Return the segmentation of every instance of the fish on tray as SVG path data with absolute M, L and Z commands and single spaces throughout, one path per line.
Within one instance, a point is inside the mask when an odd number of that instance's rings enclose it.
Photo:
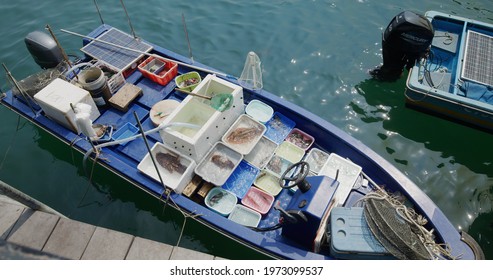
M 221 192 L 223 191 L 219 192 L 213 196 L 211 197 L 210 202 L 211 206 L 212 206 L 218 203 L 221 198 L 223 198 L 225 194 L 225 192 Z
M 182 164 L 181 164 L 179 156 L 169 153 L 158 152 L 157 154 L 156 152 L 156 159 L 159 164 L 164 168 L 171 173 L 175 171 L 179 172 L 180 173 L 184 173 L 187 167 Z
M 261 130 L 257 127 L 239 127 L 234 130 L 227 136 L 226 140 L 231 143 L 234 144 L 241 144 L 246 143 L 252 140 L 256 137 L 261 133 Z
M 221 168 L 224 168 L 231 169 L 234 167 L 234 163 L 229 159 L 225 156 L 217 154 L 214 154 L 211 158 L 211 162 L 215 164 L 217 166 Z

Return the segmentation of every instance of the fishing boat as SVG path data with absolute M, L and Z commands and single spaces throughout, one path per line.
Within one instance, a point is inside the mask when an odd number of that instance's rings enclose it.
M 423 43 L 424 48 L 420 49 L 420 54 L 410 59 L 413 65 L 409 65 L 409 72 L 406 83 L 405 98 L 408 106 L 489 132 L 493 131 L 493 24 L 435 11 L 428 11 L 424 16 L 419 17 L 410 12 L 401 13 L 389 24 L 389 28 L 394 27 L 394 33 L 403 34 L 413 34 L 412 38 L 419 38 Z M 383 44 L 384 52 L 400 54 L 410 44 L 402 40 L 401 43 L 391 44 Z M 384 63 L 391 64 L 391 60 L 401 60 L 384 56 Z M 396 32 L 398 26 L 402 26 L 401 31 Z
M 30 33 L 24 38 L 29 51 L 42 70 L 18 82 L 3 65 L 14 86 L 0 101 L 3 105 L 54 136 L 53 141 L 61 141 L 84 155 L 84 161 L 98 164 L 170 206 L 223 235 L 275 259 L 325 260 L 334 259 L 471 259 L 484 258 L 481 248 L 466 232 L 459 232 L 432 200 L 415 184 L 394 166 L 362 143 L 320 117 L 263 89 L 259 58 L 255 53 L 249 52 L 240 78 L 231 76 L 106 24 L 102 24 L 85 36 L 65 29 L 81 42 L 82 57 L 69 60 L 54 36 L 41 32 Z

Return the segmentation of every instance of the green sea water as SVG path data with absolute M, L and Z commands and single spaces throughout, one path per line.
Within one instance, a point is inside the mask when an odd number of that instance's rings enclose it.
M 172 1 L 168 0 L 126 1 L 125 2 L 136 35 L 188 57 L 188 47 L 182 23 L 182 13 L 185 17 L 194 59 L 224 72 L 239 76 L 248 51 L 256 51 L 262 62 L 264 89 L 306 108 L 347 132 L 380 154 L 413 180 L 435 202 L 458 229 L 465 230 L 477 240 L 489 260 L 493 258 L 493 135 L 416 111 L 404 106 L 405 77 L 393 83 L 382 83 L 371 80 L 366 71 L 381 63 L 381 33 L 395 15 L 405 10 L 423 13 L 429 10 L 436 10 L 493 23 L 493 8 L 491 0 L 468 1 L 446 0 L 423 0 L 411 1 L 381 0 L 320 1 L 312 0 L 251 0 Z M 97 167 L 89 178 L 82 168 L 82 157 L 46 133 L 16 116 L 4 107 L 0 107 L 0 179 L 57 210 L 70 218 L 148 238 L 233 259 L 251 259 L 263 257 L 250 249 L 241 246 L 189 219 L 185 221 L 179 212 L 162 204 L 122 179 Z M 1 30 L 0 59 L 18 80 L 39 70 L 26 49 L 23 40 L 30 31 L 43 30 L 48 23 L 67 53 L 80 55 L 81 39 L 61 32 L 61 28 L 85 35 L 101 23 L 93 1 L 30 1 L 26 0 L 12 1 L 0 0 Z M 117 0 L 99 0 L 103 21 L 129 33 L 130 28 L 124 11 Z M 6 91 L 9 87 L 3 73 L 0 79 L 1 90 Z

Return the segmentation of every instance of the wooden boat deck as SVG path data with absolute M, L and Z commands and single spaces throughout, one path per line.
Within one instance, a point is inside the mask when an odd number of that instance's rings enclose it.
M 0 195 L 0 240 L 7 246 L 0 246 L 0 259 L 6 258 L 3 253 L 10 246 L 27 248 L 55 258 L 77 260 L 191 260 L 212 260 L 221 258 L 212 255 L 162 243 L 147 239 L 69 219 L 45 212 L 33 210 L 15 201 Z

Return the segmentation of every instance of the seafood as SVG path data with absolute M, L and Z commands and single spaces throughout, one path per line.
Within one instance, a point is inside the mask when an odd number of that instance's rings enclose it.
M 256 180 L 258 181 L 262 178 L 268 174 L 264 171 L 261 171 L 259 175 L 257 176 Z
M 225 194 L 224 192 L 220 192 L 216 194 L 211 197 L 210 202 L 211 206 L 212 206 L 218 203 L 219 201 Z
M 181 83 L 180 82 L 180 87 L 185 87 L 196 84 L 199 82 L 197 78 L 189 78 L 185 80 Z
M 301 134 L 297 132 L 294 132 L 290 134 L 286 140 L 304 149 L 308 148 L 311 145 L 312 141 L 311 139 L 306 138 Z
M 287 127 L 280 118 L 276 115 L 274 115 L 274 116 L 270 122 L 271 127 L 276 130 L 283 130 L 287 129 Z
M 170 153 L 168 153 L 158 152 L 156 155 L 156 159 L 159 164 L 164 168 L 171 173 L 175 171 L 179 172 L 180 173 L 184 173 L 187 167 L 182 164 L 181 165 L 180 159 L 178 155 L 174 155 Z
M 226 157 L 218 154 L 214 154 L 211 158 L 211 162 L 221 168 L 226 168 L 231 169 L 234 167 L 234 163 L 229 159 Z
M 274 156 L 269 162 L 267 168 L 277 173 L 280 173 L 282 168 L 282 164 L 281 160 L 278 156 Z
M 239 127 L 234 130 L 227 136 L 226 140 L 231 143 L 234 144 L 242 144 L 250 141 L 257 137 L 261 131 L 258 127 Z

